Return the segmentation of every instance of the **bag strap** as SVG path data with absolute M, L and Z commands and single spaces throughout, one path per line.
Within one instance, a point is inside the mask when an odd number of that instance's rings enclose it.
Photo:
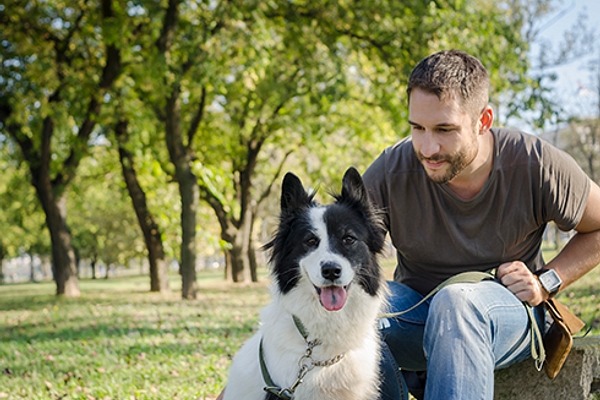
M 545 302 L 545 306 L 548 311 L 553 319 L 561 321 L 567 326 L 572 336 L 573 335 L 579 332 L 585 325 L 585 323 L 575 315 L 564 305 L 554 298 L 550 298 Z
M 533 310 L 527 303 L 523 302 L 523 304 L 527 311 L 530 320 L 531 328 L 531 352 L 537 371 L 541 371 L 546 358 L 546 354 L 543 342 L 543 336 L 538 327 L 537 322 L 534 315 Z
M 480 271 L 471 271 L 460 273 L 449 278 L 444 281 L 437 286 L 417 303 L 406 310 L 392 313 L 381 313 L 378 318 L 394 318 L 407 313 L 415 309 L 432 297 L 443 288 L 452 284 L 459 283 L 478 283 L 485 280 L 496 280 L 496 268 L 484 272 Z M 534 360 L 536 369 L 541 371 L 546 355 L 543 343 L 543 337 L 540 331 L 532 309 L 529 305 L 524 302 L 522 303 L 527 311 L 531 327 L 531 353 Z

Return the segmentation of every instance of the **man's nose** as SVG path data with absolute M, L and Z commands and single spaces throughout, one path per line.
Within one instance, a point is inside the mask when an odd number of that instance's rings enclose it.
M 435 140 L 435 136 L 431 132 L 427 131 L 422 137 L 421 147 L 420 151 L 422 155 L 426 158 L 430 158 L 432 156 L 440 152 L 440 147 L 439 143 Z

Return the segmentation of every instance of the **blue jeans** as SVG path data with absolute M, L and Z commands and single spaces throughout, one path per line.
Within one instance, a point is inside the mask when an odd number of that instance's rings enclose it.
M 427 371 L 425 399 L 493 400 L 494 382 L 494 371 L 524 360 L 531 356 L 531 332 L 528 314 L 522 302 L 511 292 L 496 281 L 483 281 L 479 283 L 453 284 L 442 289 L 429 300 L 409 313 L 390 319 L 380 319 L 380 332 L 385 343 L 382 361 L 383 381 L 381 389 L 383 398 L 388 399 L 395 393 L 403 393 L 407 389 L 397 387 L 404 384 L 385 377 L 396 367 L 387 360 L 389 354 L 385 354 L 388 349 L 399 368 L 410 371 Z M 396 282 L 388 282 L 391 294 L 389 298 L 390 312 L 406 310 L 424 297 L 406 285 Z M 544 312 L 542 306 L 535 309 L 538 326 L 544 327 Z

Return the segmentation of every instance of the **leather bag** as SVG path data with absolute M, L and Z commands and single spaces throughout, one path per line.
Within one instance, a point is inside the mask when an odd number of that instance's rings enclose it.
M 544 336 L 543 342 L 546 353 L 546 358 L 544 366 L 544 370 L 546 374 L 550 379 L 554 379 L 558 374 L 564 363 L 572 347 L 573 341 L 573 335 L 582 329 L 585 323 L 572 313 L 562 304 L 555 299 L 551 298 L 544 303 L 545 307 L 553 321 L 551 326 Z

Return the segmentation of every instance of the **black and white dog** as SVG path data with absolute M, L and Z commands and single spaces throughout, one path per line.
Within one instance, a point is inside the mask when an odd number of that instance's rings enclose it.
M 341 195 L 335 195 L 335 203 L 326 206 L 318 205 L 303 187 L 299 178 L 289 172 L 285 177 L 282 186 L 280 223 L 275 237 L 265 247 L 271 250 L 272 284 L 273 300 L 260 314 L 261 325 L 257 334 L 244 345 L 234 359 L 224 396 L 224 400 L 269 400 L 277 398 L 303 400 L 370 400 L 378 397 L 380 342 L 376 325 L 377 315 L 382 310 L 387 288 L 376 258 L 384 244 L 384 230 L 380 219 L 370 203 L 361 177 L 355 168 L 350 168 L 344 175 Z

